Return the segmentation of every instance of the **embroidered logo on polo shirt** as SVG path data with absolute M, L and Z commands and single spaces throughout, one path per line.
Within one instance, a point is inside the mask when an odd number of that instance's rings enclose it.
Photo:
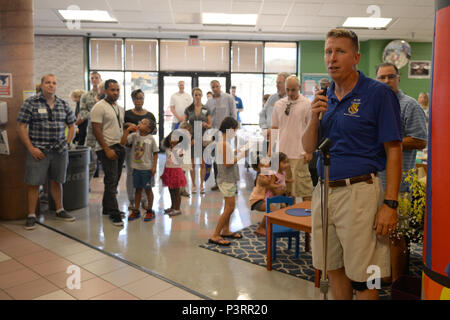
M 359 107 L 361 103 L 361 101 L 359 98 L 355 98 L 351 103 L 350 107 L 348 109 L 348 113 L 344 113 L 344 115 L 352 116 L 357 117 L 359 117 L 360 116 L 356 114 L 359 112 Z

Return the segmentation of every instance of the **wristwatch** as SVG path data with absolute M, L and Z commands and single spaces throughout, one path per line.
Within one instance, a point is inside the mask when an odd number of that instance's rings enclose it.
M 391 208 L 393 209 L 397 209 L 399 203 L 397 202 L 399 201 L 393 200 L 386 200 L 386 199 L 382 202 Z

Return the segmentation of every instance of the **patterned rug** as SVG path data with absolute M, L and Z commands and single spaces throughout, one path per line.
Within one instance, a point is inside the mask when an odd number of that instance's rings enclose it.
M 200 245 L 200 247 L 246 261 L 260 266 L 266 268 L 266 261 L 265 238 L 256 236 L 254 232 L 257 226 L 256 224 L 239 231 L 244 237 L 239 240 L 233 240 L 230 246 L 221 246 L 207 243 Z M 292 249 L 288 250 L 288 243 L 287 238 L 277 240 L 277 256 L 276 260 L 272 262 L 272 269 L 281 272 L 309 281 L 314 282 L 314 269 L 312 265 L 312 259 L 311 252 L 304 252 L 305 241 L 303 231 L 300 234 L 300 248 L 299 259 L 295 258 L 294 239 Z M 410 259 L 410 275 L 416 277 L 421 277 L 422 273 L 422 246 L 413 244 Z M 379 291 L 380 299 L 390 299 L 390 286 L 383 286 Z

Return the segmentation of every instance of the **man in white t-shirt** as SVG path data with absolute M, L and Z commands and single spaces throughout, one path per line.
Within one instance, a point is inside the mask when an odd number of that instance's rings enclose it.
M 289 76 L 286 80 L 286 89 L 287 97 L 281 99 L 276 102 L 272 115 L 272 129 L 278 129 L 278 137 L 279 151 L 285 153 L 289 159 L 290 169 L 286 172 L 288 180 L 294 178 L 295 182 L 291 184 L 287 183 L 287 191 L 296 197 L 301 197 L 305 200 L 311 200 L 313 186 L 309 170 L 308 163 L 312 158 L 312 154 L 306 153 L 303 148 L 302 141 L 303 132 L 307 126 L 308 122 L 311 117 L 311 104 L 309 100 L 299 93 L 300 85 L 299 79 L 295 76 Z
M 101 163 L 105 175 L 104 180 L 105 185 L 102 203 L 103 209 L 103 214 L 109 216 L 115 226 L 123 226 L 122 216 L 124 213 L 120 212 L 117 200 L 117 189 L 125 157 L 125 149 L 120 143 L 122 137 L 124 120 L 124 109 L 116 103 L 120 95 L 120 87 L 116 80 L 110 79 L 105 82 L 105 91 L 106 97 L 95 104 L 91 111 L 91 119 L 94 136 L 97 140 L 96 154 Z
M 179 124 L 184 121 L 184 112 L 187 107 L 192 104 L 193 100 L 191 95 L 185 92 L 184 91 L 184 81 L 179 81 L 178 83 L 179 91 L 175 93 L 171 96 L 170 103 L 170 111 L 173 113 L 172 128 L 173 131 L 177 126 Z

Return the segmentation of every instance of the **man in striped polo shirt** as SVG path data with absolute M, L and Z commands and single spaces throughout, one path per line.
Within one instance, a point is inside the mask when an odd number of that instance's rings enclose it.
M 400 105 L 402 128 L 402 138 L 403 162 L 402 169 L 404 178 L 406 172 L 415 167 L 416 154 L 417 150 L 421 150 L 425 148 L 427 144 L 427 138 L 426 115 L 421 107 L 415 99 L 405 94 L 399 89 L 400 77 L 397 67 L 390 63 L 382 63 L 377 68 L 376 75 L 376 79 L 388 85 L 396 94 L 399 100 Z M 400 188 L 400 193 L 408 192 L 408 184 L 402 181 Z M 384 187 L 385 183 L 385 178 L 384 173 L 380 175 Z
M 425 148 L 427 144 L 427 122 L 425 113 L 417 101 L 413 98 L 404 94 L 399 88 L 400 80 L 398 69 L 394 64 L 388 63 L 382 63 L 377 68 L 376 79 L 388 85 L 396 94 L 399 100 L 401 116 L 402 134 L 402 153 L 403 159 L 402 166 L 403 178 L 400 187 L 400 193 L 408 193 L 409 184 L 403 181 L 409 170 L 415 167 L 416 153 L 417 151 Z M 406 254 L 406 241 L 404 237 L 392 237 L 390 243 L 391 265 L 391 278 L 382 279 L 387 282 L 394 281 L 405 272 L 407 267 L 406 260 L 401 258 Z M 380 178 L 384 188 L 386 184 L 385 171 L 380 173 Z

